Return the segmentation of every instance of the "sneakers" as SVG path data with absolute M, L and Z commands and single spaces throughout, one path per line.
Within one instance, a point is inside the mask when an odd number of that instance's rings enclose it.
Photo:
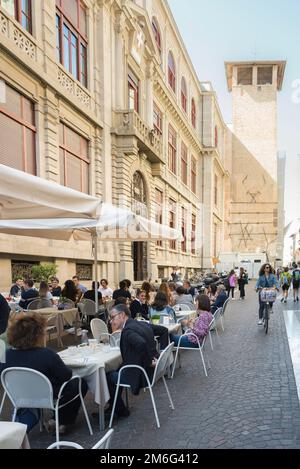
M 284 298 L 280 298 L 282 299 L 279 301 L 283 302 L 284 300 Z
M 259 319 L 258 324 L 259 326 L 263 325 L 263 323 L 262 319 Z
M 285 298 L 284 303 L 287 303 L 287 300 Z
M 299 297 L 297 295 L 297 303 L 299 301 Z

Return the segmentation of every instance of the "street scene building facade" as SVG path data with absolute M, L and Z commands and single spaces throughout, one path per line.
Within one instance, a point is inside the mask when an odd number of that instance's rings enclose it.
M 0 162 L 124 207 L 181 231 L 183 240 L 172 241 L 121 243 L 99 242 L 99 277 L 105 277 L 115 284 L 123 277 L 138 281 L 168 277 L 173 267 L 177 265 L 185 276 L 199 269 L 210 269 L 229 253 L 267 253 L 271 259 L 276 257 L 278 206 L 276 163 L 276 95 L 282 84 L 284 62 L 244 64 L 232 63 L 226 67 L 229 87 L 233 94 L 233 134 L 225 125 L 212 84 L 199 81 L 167 3 L 163 0 L 126 1 L 114 0 L 56 0 L 26 1 L 0 0 L 0 76 L 2 92 L 0 102 Z M 33 263 L 55 262 L 58 266 L 58 276 L 65 280 L 76 273 L 84 280 L 92 280 L 92 257 L 90 244 L 0 235 L 0 285 L 5 289 Z

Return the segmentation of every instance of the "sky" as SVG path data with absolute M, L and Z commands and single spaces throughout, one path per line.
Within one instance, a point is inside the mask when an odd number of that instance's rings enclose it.
M 286 224 L 300 216 L 300 34 L 300 0 L 227 0 L 168 0 L 174 17 L 199 79 L 203 81 L 210 80 L 217 95 L 221 110 L 226 123 L 232 123 L 231 110 L 231 95 L 227 88 L 224 65 L 224 61 L 275 60 L 286 60 L 287 63 L 282 91 L 278 93 L 278 150 L 287 153 L 285 199 Z

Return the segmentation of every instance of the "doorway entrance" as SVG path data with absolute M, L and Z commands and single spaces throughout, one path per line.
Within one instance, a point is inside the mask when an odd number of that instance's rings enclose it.
M 147 280 L 148 276 L 147 267 L 147 251 L 148 251 L 146 242 L 134 242 L 133 245 L 133 251 L 134 277 L 134 281 L 142 281 Z

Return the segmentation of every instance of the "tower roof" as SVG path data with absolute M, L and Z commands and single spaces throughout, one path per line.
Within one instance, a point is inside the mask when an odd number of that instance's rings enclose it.
M 233 67 L 238 66 L 267 66 L 278 65 L 278 73 L 277 88 L 279 92 L 282 88 L 282 86 L 285 69 L 286 61 L 239 61 L 237 62 L 225 62 L 225 66 L 228 88 L 229 91 L 232 91 L 232 85 Z

